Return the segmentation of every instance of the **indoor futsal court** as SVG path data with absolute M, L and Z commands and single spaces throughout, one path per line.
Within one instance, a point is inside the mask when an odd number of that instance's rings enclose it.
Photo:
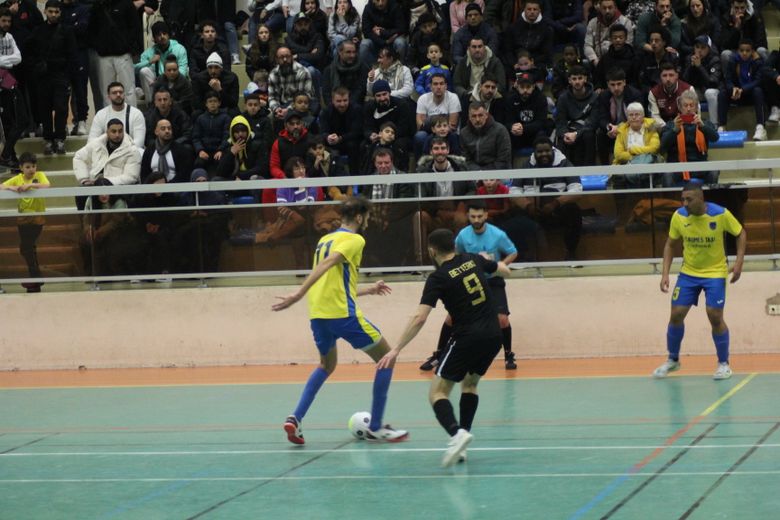
M 410 432 L 410 441 L 393 444 L 371 444 L 353 439 L 345 426 L 351 414 L 369 407 L 371 365 L 342 365 L 322 391 L 303 424 L 306 446 L 290 445 L 280 425 L 297 397 L 311 366 L 25 372 L 0 373 L 0 519 L 22 519 L 319 518 L 563 518 L 701 518 L 776 519 L 780 508 L 780 418 L 776 396 L 780 378 L 780 356 L 734 356 L 734 378 L 717 382 L 711 379 L 712 356 L 683 356 L 683 370 L 663 381 L 648 377 L 658 359 L 647 357 L 582 360 L 522 361 L 516 375 L 497 362 L 480 385 L 481 398 L 466 462 L 444 470 L 439 465 L 447 440 L 426 401 L 430 376 L 417 371 L 416 363 L 399 364 L 390 392 L 385 420 Z

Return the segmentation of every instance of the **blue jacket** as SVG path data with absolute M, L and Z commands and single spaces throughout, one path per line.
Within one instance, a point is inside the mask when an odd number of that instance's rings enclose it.
M 445 75 L 447 80 L 448 90 L 454 93 L 454 88 L 452 80 L 452 75 L 450 69 L 445 65 L 434 66 L 430 64 L 423 66 L 415 82 L 415 89 L 420 96 L 431 91 L 430 85 L 431 83 L 431 76 L 436 73 L 441 73 Z
M 230 117 L 223 108 L 216 115 L 206 111 L 197 117 L 193 130 L 193 142 L 196 154 L 202 151 L 213 153 L 226 147 L 230 123 L 231 121 Z

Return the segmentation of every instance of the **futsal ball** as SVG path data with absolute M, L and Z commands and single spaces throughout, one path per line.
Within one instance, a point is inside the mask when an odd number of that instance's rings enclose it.
M 363 411 L 365 412 L 357 412 L 351 416 L 348 422 L 348 428 L 353 436 L 358 439 L 364 439 L 368 431 L 371 418 L 371 413 Z

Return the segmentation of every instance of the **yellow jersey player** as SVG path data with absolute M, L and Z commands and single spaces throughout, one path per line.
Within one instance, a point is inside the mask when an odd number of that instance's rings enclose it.
M 336 339 L 342 338 L 351 344 L 353 348 L 365 351 L 376 363 L 391 350 L 378 329 L 366 319 L 357 304 L 357 297 L 368 294 L 387 295 L 392 290 L 381 280 L 366 289 L 358 290 L 357 281 L 365 240 L 359 233 L 368 223 L 370 204 L 364 197 L 352 197 L 345 200 L 341 207 L 342 224 L 339 229 L 322 237 L 315 250 L 312 271 L 296 292 L 280 298 L 280 302 L 272 306 L 273 311 L 280 311 L 292 305 L 308 293 L 308 300 L 312 331 L 315 343 L 320 355 L 320 365 L 311 373 L 296 408 L 283 425 L 290 442 L 300 445 L 305 444 L 300 424 L 321 387 L 337 365 Z M 381 424 L 394 364 L 376 370 L 373 388 L 373 399 L 367 440 L 394 442 L 403 441 L 408 437 L 408 432 Z
M 737 237 L 737 251 L 736 260 L 732 268 L 731 283 L 735 283 L 741 276 L 747 240 L 744 228 L 727 209 L 712 203 L 705 202 L 701 184 L 692 182 L 683 187 L 682 198 L 683 207 L 676 211 L 671 220 L 669 236 L 664 247 L 662 278 L 660 284 L 661 291 L 665 293 L 669 291 L 669 273 L 674 254 L 673 247 L 681 242 L 683 247 L 683 264 L 672 294 L 671 313 L 667 331 L 668 360 L 654 371 L 654 378 L 665 378 L 668 373 L 680 369 L 679 354 L 684 332 L 684 320 L 692 305 L 697 305 L 700 292 L 704 289 L 706 301 L 706 312 L 712 328 L 712 336 L 717 351 L 718 365 L 713 377 L 717 380 L 730 379 L 732 372 L 729 363 L 729 331 L 723 317 L 726 294 L 726 282 L 729 271 L 725 251 L 724 234 L 728 233 Z

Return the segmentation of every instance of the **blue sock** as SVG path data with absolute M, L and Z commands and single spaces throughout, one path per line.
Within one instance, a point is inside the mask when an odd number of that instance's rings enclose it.
M 677 327 L 670 324 L 667 329 L 667 349 L 669 354 L 669 358 L 674 361 L 679 361 L 679 354 L 684 334 L 685 329 L 684 325 Z
M 328 372 L 321 367 L 317 367 L 311 374 L 305 386 L 297 406 L 293 414 L 299 422 L 302 420 L 315 398 L 319 390 L 328 377 L 329 376 Z
M 720 334 L 713 333 L 712 336 L 716 349 L 719 363 L 728 363 L 729 359 L 729 341 L 730 341 L 728 328 L 726 331 Z
M 384 368 L 376 371 L 373 388 L 373 397 L 371 413 L 371 421 L 368 428 L 372 431 L 375 431 L 382 427 L 382 420 L 387 399 L 388 390 L 392 378 L 393 368 Z

